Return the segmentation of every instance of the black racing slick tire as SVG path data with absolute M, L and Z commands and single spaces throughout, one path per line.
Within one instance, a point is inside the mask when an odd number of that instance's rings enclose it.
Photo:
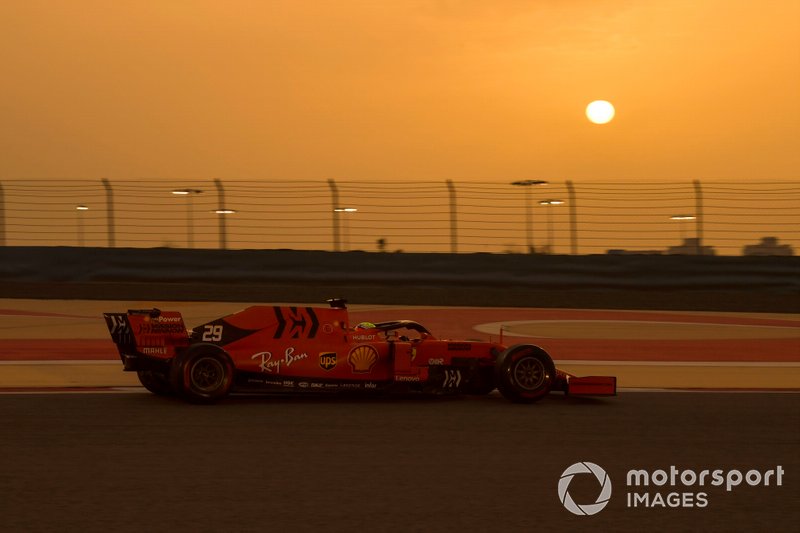
M 162 396 L 169 396 L 173 395 L 173 390 L 169 380 L 168 376 L 163 373 L 149 370 L 141 370 L 136 372 L 140 382 L 147 390 L 154 394 Z
M 550 392 L 556 377 L 556 368 L 550 356 L 542 349 L 533 345 L 517 345 L 509 348 L 498 357 L 495 368 L 495 379 L 497 387 L 503 396 L 515 403 L 532 403 L 542 398 Z
M 191 349 L 180 356 L 173 364 L 171 380 L 174 388 L 187 400 L 193 403 L 214 403 L 226 397 L 230 391 L 233 381 L 234 367 L 229 357 L 221 350 L 215 347 L 198 347 L 198 349 Z

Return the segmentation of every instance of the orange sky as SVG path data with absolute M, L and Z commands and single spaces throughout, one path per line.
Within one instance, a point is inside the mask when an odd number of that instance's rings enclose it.
M 553 0 L 523 1 L 181 0 L 4 0 L 0 5 L 0 144 L 0 179 L 210 177 L 288 179 L 515 179 L 537 177 L 548 179 L 798 179 L 800 173 L 800 7 L 798 0 Z M 587 103 L 602 97 L 617 106 L 617 118 L 607 126 L 591 125 L 582 114 Z

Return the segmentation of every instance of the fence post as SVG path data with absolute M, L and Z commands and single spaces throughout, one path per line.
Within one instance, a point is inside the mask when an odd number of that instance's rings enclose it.
M 5 213 L 5 205 L 4 192 L 1 182 L 0 184 L 0 246 L 6 246 L 6 236 Z
M 694 180 L 694 185 L 696 205 L 695 211 L 696 233 L 696 249 L 695 253 L 698 255 L 702 253 L 704 233 L 703 212 L 703 193 L 700 180 Z
M 115 220 L 114 205 L 113 190 L 109 180 L 105 178 L 101 179 L 101 181 L 105 189 L 106 197 L 107 225 L 108 243 L 108 247 L 115 248 Z
M 457 242 L 458 238 L 457 227 L 457 200 L 455 187 L 452 180 L 448 179 L 446 182 L 449 192 L 450 208 L 450 227 L 451 243 L 450 250 L 452 254 L 458 253 L 458 247 Z
M 217 210 L 219 226 L 219 248 L 223 250 L 227 248 L 227 240 L 226 217 L 227 211 L 225 205 L 225 194 L 223 185 L 220 179 L 214 179 L 214 183 L 218 194 L 218 208 Z
M 332 216 L 333 245 L 335 253 L 340 251 L 340 238 L 339 215 L 339 194 L 337 186 L 334 179 L 327 179 L 331 193 L 332 209 L 331 208 Z
M 575 190 L 573 182 L 567 179 L 566 184 L 568 191 L 568 202 L 570 222 L 570 230 L 571 252 L 572 255 L 578 255 L 577 220 L 577 203 Z

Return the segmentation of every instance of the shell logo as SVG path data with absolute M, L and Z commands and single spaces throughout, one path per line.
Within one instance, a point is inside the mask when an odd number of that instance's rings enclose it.
M 351 350 L 348 356 L 348 362 L 351 367 L 353 373 L 369 373 L 377 362 L 378 360 L 378 353 L 376 349 L 369 345 L 363 345 L 355 347 Z

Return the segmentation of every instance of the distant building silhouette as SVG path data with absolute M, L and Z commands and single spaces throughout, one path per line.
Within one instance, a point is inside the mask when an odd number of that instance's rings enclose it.
M 685 238 L 682 244 L 677 246 L 669 247 L 666 253 L 672 255 L 716 255 L 716 252 L 712 246 L 702 246 L 699 238 Z
M 743 247 L 743 255 L 748 256 L 790 256 L 794 255 L 794 250 L 789 244 L 778 244 L 778 237 L 763 237 L 760 243 L 751 245 L 747 245 Z
M 615 249 L 610 249 L 605 252 L 609 255 L 660 255 L 664 253 L 662 250 L 637 250 Z

